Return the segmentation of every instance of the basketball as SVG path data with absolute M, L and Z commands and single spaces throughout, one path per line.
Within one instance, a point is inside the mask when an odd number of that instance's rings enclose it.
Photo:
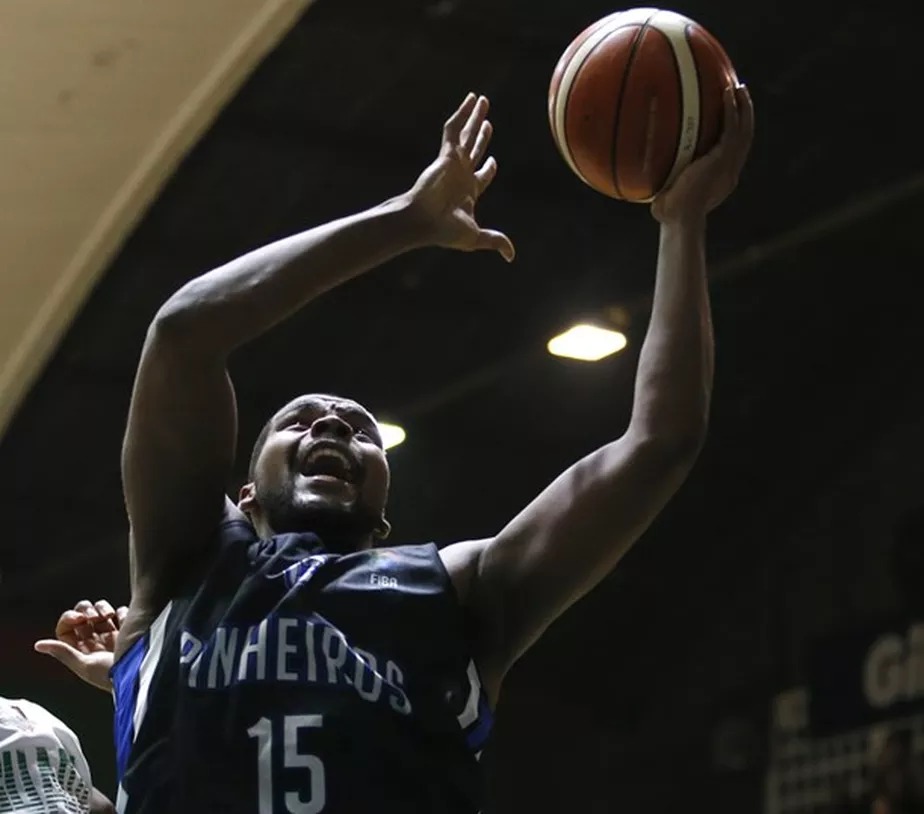
M 648 202 L 672 183 L 681 170 L 716 144 L 722 129 L 724 89 L 737 82 L 735 70 L 723 47 L 703 26 L 677 13 L 650 8 L 637 8 L 611 14 L 590 26 L 577 36 L 562 55 L 554 71 L 548 94 L 548 114 L 553 137 L 562 156 L 576 175 L 593 189 L 613 198 L 634 202 Z

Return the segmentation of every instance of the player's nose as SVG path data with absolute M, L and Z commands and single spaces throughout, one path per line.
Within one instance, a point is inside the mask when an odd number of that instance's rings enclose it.
M 331 437 L 343 440 L 347 440 L 352 436 L 353 432 L 351 425 L 335 414 L 330 414 L 317 418 L 312 424 L 310 430 L 312 436 L 317 437 Z

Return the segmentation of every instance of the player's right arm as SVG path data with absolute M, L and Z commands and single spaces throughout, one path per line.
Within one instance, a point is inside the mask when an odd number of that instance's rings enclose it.
M 119 651 L 133 640 L 138 617 L 151 617 L 171 596 L 177 574 L 202 562 L 223 510 L 226 483 L 233 461 L 237 429 L 235 396 L 227 370 L 227 357 L 236 348 L 270 329 L 324 292 L 414 247 L 428 245 L 467 250 L 492 249 L 512 260 L 514 248 L 505 234 L 481 228 L 474 219 L 474 205 L 497 173 L 494 159 L 483 160 L 492 130 L 486 118 L 488 100 L 470 95 L 444 126 L 440 154 L 408 192 L 366 212 L 319 227 L 260 248 L 186 284 L 161 307 L 148 331 L 135 381 L 122 455 L 123 488 L 131 527 L 132 603 Z

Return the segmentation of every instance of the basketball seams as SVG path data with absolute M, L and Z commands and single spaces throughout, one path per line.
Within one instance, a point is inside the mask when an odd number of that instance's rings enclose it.
M 678 142 L 674 163 L 664 183 L 665 187 L 673 183 L 680 171 L 688 165 L 695 152 L 701 127 L 700 85 L 698 69 L 694 54 L 687 37 L 687 30 L 691 23 L 689 19 L 672 12 L 662 11 L 652 21 L 652 26 L 664 34 L 671 46 L 678 72 L 682 112 Z
M 681 67 L 673 43 L 669 34 L 654 24 L 650 26 L 650 30 L 658 34 L 667 43 L 676 80 L 677 96 L 677 124 L 676 138 L 679 144 L 682 138 L 685 116 L 685 112 L 683 88 L 683 77 Z M 653 200 L 655 195 L 665 188 L 668 180 L 671 176 L 676 160 L 675 155 L 675 162 L 668 168 L 667 172 L 651 186 L 655 194 L 650 197 L 637 202 L 649 202 Z
M 627 22 L 621 19 L 621 15 L 614 15 L 607 25 L 601 25 L 596 31 L 592 32 L 575 52 L 562 74 L 557 94 L 555 116 L 553 129 L 556 141 L 564 158 L 574 173 L 585 183 L 590 185 L 586 178 L 578 168 L 567 140 L 567 113 L 573 86 L 581 70 L 600 44 L 617 31 L 636 25 L 634 21 Z
M 701 112 L 704 106 L 702 77 L 700 76 L 698 63 L 697 65 L 697 93 L 699 108 Z M 703 126 L 703 117 L 700 115 L 697 127 L 697 131 L 694 146 L 693 157 L 697 153 L 702 136 Z M 692 40 L 691 36 L 692 26 L 688 24 L 684 29 L 684 36 L 692 52 Z
M 553 73 L 548 102 L 548 116 L 554 140 L 558 143 L 561 134 L 557 131 L 556 112 L 565 71 L 584 42 L 602 27 L 608 24 L 617 13 L 605 17 L 589 26 L 580 33 L 568 47 L 560 58 Z
M 709 60 L 713 61 L 720 67 L 720 71 L 724 78 L 725 84 L 738 85 L 737 74 L 733 65 L 721 44 L 705 29 L 700 26 L 690 26 L 690 34 L 695 34 L 703 47 L 709 55 Z M 697 142 L 693 158 L 699 157 L 705 153 L 701 148 L 701 142 L 703 138 L 703 132 L 706 128 L 702 116 L 702 106 L 701 109 L 701 119 Z M 724 114 L 721 114 L 720 128 L 716 138 L 720 138 L 724 122 Z M 700 95 L 701 105 L 703 98 L 702 81 L 700 78 Z M 693 36 L 690 36 L 691 48 Z
M 592 186 L 578 167 L 568 143 L 567 131 L 568 109 L 572 88 L 582 69 L 601 43 L 621 29 L 644 24 L 657 13 L 657 9 L 644 7 L 614 13 L 586 29 L 578 38 L 585 37 L 564 65 L 566 53 L 558 65 L 562 68 L 561 78 L 555 91 L 554 112 L 551 124 L 554 139 L 564 159 L 574 173 L 588 186 Z
M 613 129 L 611 156 L 611 176 L 615 192 L 618 199 L 623 197 L 620 189 L 617 170 L 618 132 L 625 100 L 625 91 L 629 81 L 635 61 L 645 35 L 649 27 L 651 17 L 641 25 L 634 38 L 627 60 L 626 68 L 622 78 L 615 114 Z
M 577 52 L 587 40 L 603 27 L 610 24 L 614 19 L 625 14 L 624 12 L 615 12 L 586 27 L 571 43 L 561 56 L 555 68 L 550 85 L 549 116 L 552 125 L 553 133 L 557 139 L 558 134 L 555 130 L 554 114 L 565 70 L 572 60 Z

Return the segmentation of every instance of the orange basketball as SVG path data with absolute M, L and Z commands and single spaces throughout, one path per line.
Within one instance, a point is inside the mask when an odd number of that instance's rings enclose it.
M 719 42 L 702 26 L 678 13 L 650 8 L 638 8 L 615 13 L 596 22 L 578 35 L 560 58 L 549 88 L 548 109 L 552 134 L 563 157 L 579 178 L 596 190 L 610 197 L 635 202 L 649 201 L 671 183 L 685 166 L 715 145 L 722 128 L 724 88 L 738 81 L 732 63 Z

